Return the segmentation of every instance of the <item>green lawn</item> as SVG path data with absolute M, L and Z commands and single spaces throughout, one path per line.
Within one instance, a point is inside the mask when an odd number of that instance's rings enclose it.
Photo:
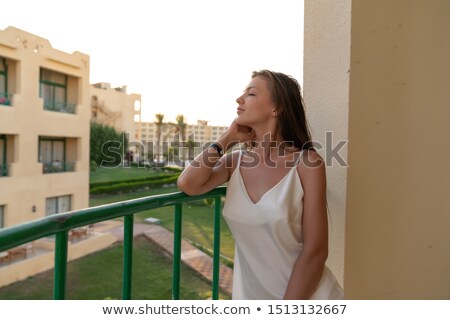
M 109 248 L 68 263 L 67 280 L 67 299 L 75 300 L 94 299 L 121 299 L 122 281 L 122 270 L 123 248 L 120 243 Z M 171 299 L 172 269 L 172 260 L 164 254 L 155 246 L 143 237 L 137 237 L 134 242 L 133 265 L 132 299 L 153 300 L 166 300 Z M 0 300 L 39 300 L 52 299 L 53 271 L 48 271 L 11 285 L 0 288 Z M 211 284 L 199 276 L 189 268 L 182 264 L 180 298 L 184 300 L 207 299 L 211 297 Z M 231 299 L 228 295 L 221 294 L 220 299 Z
M 183 238 L 196 242 L 202 246 L 212 250 L 213 246 L 213 208 L 208 206 L 202 201 L 198 201 L 183 204 L 183 227 L 182 234 Z M 170 188 L 142 191 L 123 194 L 91 198 L 89 206 L 93 206 L 132 199 L 157 194 L 175 192 L 179 190 L 175 187 Z M 174 213 L 174 206 L 149 210 L 136 214 L 135 222 L 143 222 L 145 218 L 152 217 L 157 218 L 161 220 L 161 225 L 173 232 Z M 234 240 L 223 217 L 221 215 L 221 254 L 231 260 L 234 258 Z

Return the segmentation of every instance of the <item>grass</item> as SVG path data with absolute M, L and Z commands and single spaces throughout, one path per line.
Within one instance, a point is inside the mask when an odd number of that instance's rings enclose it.
M 183 238 L 193 241 L 210 250 L 213 248 L 213 208 L 207 205 L 202 200 L 183 204 L 183 227 L 182 234 Z M 116 195 L 97 197 L 92 197 L 90 201 L 90 206 L 94 206 L 158 194 L 174 192 L 179 191 L 175 186 L 168 188 L 142 191 Z M 169 207 L 165 207 L 149 210 L 136 214 L 135 219 L 136 223 L 144 222 L 144 218 L 152 217 L 160 219 L 162 226 L 173 232 L 174 213 L 174 206 Z M 234 240 L 228 227 L 221 215 L 221 254 L 231 260 L 234 258 Z
M 200 200 L 183 205 L 183 225 L 182 234 L 183 238 L 190 240 L 212 251 L 214 239 L 214 229 L 213 208 L 205 205 Z M 161 225 L 167 229 L 173 232 L 174 218 L 173 211 L 174 209 L 170 207 L 165 207 L 142 212 L 137 215 L 137 221 L 150 217 L 161 219 Z M 221 246 L 221 254 L 231 260 L 234 255 L 234 241 L 226 223 L 221 215 L 220 237 Z
M 66 299 L 75 300 L 96 299 L 121 299 L 122 281 L 122 268 L 123 248 L 120 243 L 109 248 L 68 263 L 67 280 L 67 294 Z M 137 237 L 134 242 L 132 295 L 132 299 L 149 300 L 171 300 L 172 268 L 172 259 L 168 257 L 144 237 Z M 39 300 L 52 299 L 53 271 L 48 271 L 19 282 L 0 288 L 0 300 Z M 207 299 L 211 297 L 211 284 L 199 276 L 194 271 L 182 264 L 181 272 L 180 299 L 187 300 Z M 227 294 L 221 294 L 220 299 L 231 299 Z

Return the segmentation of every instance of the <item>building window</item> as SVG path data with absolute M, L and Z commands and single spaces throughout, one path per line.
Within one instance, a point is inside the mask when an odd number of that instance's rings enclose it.
M 0 57 L 0 106 L 10 106 L 11 104 L 11 96 L 8 92 L 8 71 L 6 59 Z
M 60 213 L 67 212 L 71 210 L 71 198 L 70 194 L 65 196 L 54 197 L 48 198 L 46 200 L 46 216 L 48 216 Z
M 74 171 L 75 163 L 66 161 L 66 138 L 39 138 L 39 157 L 38 161 L 43 163 L 43 173 L 54 173 L 63 172 Z
M 7 147 L 6 136 L 4 135 L 0 135 L 0 177 L 3 177 L 8 176 L 7 155 Z
M 67 102 L 67 98 L 68 76 L 64 74 L 57 72 L 41 68 L 40 73 L 40 96 L 44 101 L 44 109 L 50 111 L 61 112 L 75 114 L 75 105 Z

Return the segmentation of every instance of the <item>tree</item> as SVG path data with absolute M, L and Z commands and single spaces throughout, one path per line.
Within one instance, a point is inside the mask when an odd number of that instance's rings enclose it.
M 126 151 L 128 142 L 125 134 L 117 132 L 114 128 L 93 122 L 91 122 L 90 135 L 90 157 L 91 165 L 104 166 L 118 166 L 122 161 L 124 154 Z
M 158 162 L 160 159 L 161 151 L 160 153 L 161 139 L 162 125 L 164 124 L 163 119 L 164 121 L 164 114 L 158 113 L 159 114 L 155 114 L 156 135 L 157 137 L 157 151 L 156 153 L 157 157 Z
M 177 114 L 176 120 L 177 124 L 176 131 L 180 136 L 182 144 L 187 142 L 186 137 L 186 132 L 187 124 L 186 124 L 184 115 L 180 114 L 178 116 Z M 183 150 L 182 154 L 181 152 L 182 160 L 184 160 L 186 159 L 185 155 L 186 151 L 186 147 L 185 147 L 181 150 Z

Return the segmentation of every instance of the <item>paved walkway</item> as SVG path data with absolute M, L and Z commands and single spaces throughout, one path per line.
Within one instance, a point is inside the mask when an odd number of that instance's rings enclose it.
M 183 239 L 182 244 L 181 258 L 182 262 L 196 271 L 207 280 L 212 281 L 213 262 L 212 258 Z M 173 245 L 174 237 L 172 233 L 166 229 L 158 225 L 152 224 L 134 224 L 134 236 L 143 235 L 159 246 L 165 251 L 171 255 L 173 255 Z M 232 282 L 233 272 L 231 268 L 221 263 L 220 265 L 219 278 L 219 286 L 226 293 L 231 294 L 232 288 Z M 123 223 L 116 221 L 111 221 L 100 223 L 94 227 L 100 229 L 103 227 L 105 229 L 110 229 L 110 231 L 119 241 L 123 241 Z

